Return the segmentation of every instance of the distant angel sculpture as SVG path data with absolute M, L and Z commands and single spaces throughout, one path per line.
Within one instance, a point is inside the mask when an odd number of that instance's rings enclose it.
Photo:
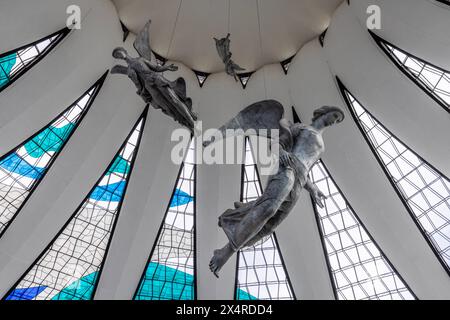
M 186 96 L 186 84 L 184 79 L 180 77 L 175 81 L 170 81 L 164 77 L 163 72 L 168 71 L 177 71 L 179 68 L 172 64 L 167 66 L 162 66 L 152 63 L 152 51 L 150 45 L 150 41 L 149 30 L 151 22 L 150 20 L 138 35 L 134 43 L 134 46 L 140 56 L 136 58 L 131 57 L 125 49 L 121 47 L 116 48 L 113 52 L 113 58 L 124 60 L 127 64 L 127 66 L 118 65 L 112 68 L 111 73 L 127 75 L 133 82 L 137 89 L 137 94 L 146 102 L 156 109 L 160 109 L 167 115 L 188 128 L 193 132 L 197 116 L 192 110 L 192 100 Z
M 231 59 L 232 55 L 230 51 L 230 32 L 229 34 L 228 32 L 227 37 L 220 39 L 214 38 L 216 45 L 217 50 L 220 57 L 225 65 L 225 70 L 227 74 L 234 77 L 235 81 L 238 81 L 238 77 L 237 72 L 240 71 L 246 71 L 238 65 Z
M 214 251 L 214 255 L 210 262 L 210 269 L 218 278 L 218 273 L 231 256 L 240 249 L 254 245 L 259 241 L 272 234 L 277 227 L 288 215 L 295 205 L 302 189 L 307 189 L 317 205 L 323 207 L 324 194 L 312 183 L 308 177 L 309 172 L 314 164 L 321 158 L 325 149 L 322 134 L 327 128 L 343 121 L 345 116 L 340 108 L 325 106 L 315 110 L 311 125 L 293 123 L 283 117 L 284 111 L 283 107 L 278 101 L 270 100 L 256 103 L 246 108 L 226 124 L 219 129 L 224 134 L 227 129 L 241 129 L 245 131 L 251 129 L 267 129 L 269 133 L 271 129 L 279 129 L 279 137 L 280 163 L 278 172 L 270 176 L 266 187 L 263 193 L 257 200 L 247 203 L 235 202 L 233 209 L 229 209 L 219 217 L 219 225 L 224 231 L 228 238 L 228 242 L 223 248 Z M 203 146 L 207 146 L 214 141 L 206 141 Z

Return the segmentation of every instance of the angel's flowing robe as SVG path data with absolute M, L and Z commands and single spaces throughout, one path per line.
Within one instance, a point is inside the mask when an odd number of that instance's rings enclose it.
M 277 227 L 288 215 L 295 205 L 303 188 L 307 181 L 308 169 L 294 156 L 294 163 L 291 165 L 284 165 L 280 163 L 278 172 L 270 177 L 264 192 L 257 200 L 247 203 L 236 203 L 234 209 L 229 209 L 222 214 L 219 218 L 219 225 L 224 231 L 233 249 L 237 250 L 254 245 L 259 241 L 272 234 Z M 254 230 L 255 235 L 250 240 L 246 241 L 239 236 L 236 232 L 236 228 L 243 218 L 258 207 L 266 207 L 268 206 L 274 206 L 278 208 L 275 213 L 264 225 L 260 230 Z M 296 138 L 292 136 L 292 132 L 286 128 L 282 128 L 282 133 L 280 136 L 280 145 L 286 152 L 291 152 Z

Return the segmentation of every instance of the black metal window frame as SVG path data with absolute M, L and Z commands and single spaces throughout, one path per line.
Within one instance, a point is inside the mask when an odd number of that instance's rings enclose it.
M 286 278 L 287 285 L 288 285 L 292 295 L 292 300 L 297 300 L 289 275 L 278 241 L 275 233 L 272 233 L 273 239 L 275 245 L 278 249 L 279 256 L 281 261 Z M 239 289 L 239 276 L 240 254 L 240 250 L 236 254 L 235 282 L 234 291 L 234 296 L 233 300 L 242 301 L 237 299 L 238 298 L 237 294 Z M 242 203 L 245 199 L 244 191 L 246 170 L 246 166 L 248 166 L 245 162 L 241 166 L 241 185 L 240 200 Z M 261 191 L 265 190 L 262 187 L 261 180 L 258 168 L 256 164 L 254 164 L 254 168 L 259 185 Z M 243 147 L 246 149 L 247 143 L 251 150 L 250 140 L 247 136 Z M 245 149 L 244 152 L 245 155 Z
M 447 274 L 450 276 L 450 269 L 441 258 L 439 253 L 434 245 L 426 234 L 422 227 L 418 222 L 410 207 L 391 178 L 390 174 L 380 158 L 366 134 L 353 110 L 351 103 L 348 98 L 346 92 L 350 92 L 338 76 L 336 78 L 337 84 L 342 97 L 352 117 L 368 146 L 372 152 L 379 165 L 382 169 L 387 179 L 410 216 L 416 225 L 419 231 L 426 242 Z M 433 170 L 439 174 L 445 177 L 442 173 L 415 152 L 414 150 L 410 149 L 413 154 L 427 165 Z M 402 141 L 387 128 L 382 128 L 396 139 Z M 382 124 L 376 117 L 370 114 L 378 123 Z M 362 107 L 362 105 L 356 97 L 353 98 L 356 100 Z
M 329 176 L 328 178 L 332 181 L 338 192 L 342 197 L 344 201 L 358 223 L 365 232 L 371 241 L 392 270 L 400 279 L 408 290 L 409 290 L 416 300 L 418 299 L 417 297 L 385 254 L 378 245 L 370 233 L 360 219 L 356 212 L 352 207 L 337 183 L 329 172 L 329 171 L 323 160 L 319 160 L 322 165 Z M 315 204 L 311 196 L 311 203 L 314 212 L 318 230 L 327 266 L 328 273 L 330 278 L 331 285 L 333 289 L 335 300 L 339 300 L 339 296 L 332 270 L 331 264 L 328 253 L 326 248 L 325 237 L 322 230 L 321 223 L 320 215 Z M 294 123 L 301 123 L 300 117 L 298 115 L 294 107 L 292 108 Z
M 171 202 L 176 192 L 178 185 L 179 180 L 184 169 L 184 161 L 179 169 L 176 181 L 168 204 L 157 234 L 147 262 L 144 268 L 136 289 L 133 295 L 133 300 L 135 300 L 139 293 L 141 285 L 145 278 L 146 272 L 151 262 L 153 256 L 156 249 L 159 244 L 159 240 L 163 232 L 166 221 L 167 216 L 171 207 Z M 194 164 L 193 172 L 194 178 L 194 207 L 193 205 L 194 212 L 193 216 L 194 222 L 193 231 L 192 229 L 193 235 L 194 267 L 194 284 L 193 289 L 194 299 L 192 300 L 197 300 L 198 295 L 197 294 L 198 287 L 197 282 L 197 243 L 196 220 L 197 218 L 197 185 L 196 181 L 197 177 L 197 165 Z
M 32 140 L 41 133 L 41 131 L 48 127 L 57 119 L 61 117 L 69 110 L 81 100 L 93 89 L 95 89 L 88 101 L 85 108 L 79 117 L 76 124 L 74 128 L 67 137 L 57 154 L 51 159 L 46 168 L 46 169 L 40 179 L 35 180 L 35 181 L 31 187 L 28 194 L 13 216 L 5 227 L 0 234 L 0 238 L 4 235 L 13 222 L 34 192 L 40 184 L 42 182 L 54 163 L 62 152 L 72 136 L 75 132 L 87 114 L 96 99 L 97 96 L 102 88 L 105 81 L 108 75 L 109 71 L 108 69 L 98 81 L 93 85 L 80 97 L 71 105 L 68 107 L 53 119 L 45 126 L 40 130 L 17 146 L 0 157 L 0 162 L 2 161 L 21 146 Z
M 287 75 L 291 64 L 296 55 L 296 54 L 286 59 L 281 62 L 280 63 L 281 66 L 285 75 Z
M 243 89 L 245 90 L 247 86 L 249 81 L 254 72 L 248 72 L 246 73 L 241 73 L 237 75 L 241 84 Z
M 446 73 L 450 74 L 450 72 L 440 67 L 414 55 L 402 49 L 388 41 L 382 38 L 369 29 L 368 31 L 378 46 L 395 66 L 415 84 L 431 98 L 441 107 L 450 114 L 450 104 L 447 103 L 429 88 L 424 84 L 419 81 L 407 68 L 403 66 L 399 60 L 387 49 L 386 44 L 401 52 L 408 57 L 415 59 L 431 67 Z
M 435 0 L 438 2 L 448 5 L 450 5 L 450 0 Z
M 210 75 L 210 73 L 203 72 L 194 70 L 193 71 L 195 74 L 198 81 L 198 83 L 201 89 L 204 85 L 204 84 L 207 80 Z
M 328 31 L 328 28 L 326 29 L 320 34 L 319 38 L 319 42 L 322 48 L 323 47 L 324 47 L 326 35 Z
M 7 83 L 0 87 L 0 93 L 4 90 L 10 86 L 20 78 L 32 68 L 49 54 L 56 46 L 64 40 L 71 31 L 69 28 L 66 27 L 48 36 L 42 38 L 29 44 L 20 47 L 1 54 L 0 55 L 0 59 L 16 53 L 20 51 L 36 45 L 45 40 L 58 36 L 54 41 L 29 63 L 27 64 L 11 77 Z
M 62 227 L 45 248 L 23 274 L 14 284 L 1 300 L 6 300 L 21 282 L 48 251 L 52 247 L 54 243 L 61 235 L 71 222 L 77 215 L 82 208 L 84 204 L 88 201 L 91 194 L 101 182 L 115 162 L 117 158 L 125 147 L 133 134 L 138 124 L 142 121 L 141 133 L 137 141 L 133 158 L 131 162 L 129 174 L 126 179 L 127 182 L 124 189 L 122 198 L 117 209 L 117 215 L 111 229 L 111 235 L 105 249 L 105 254 L 99 268 L 95 283 L 92 292 L 91 299 L 94 299 L 104 266 L 106 262 L 109 250 L 120 215 L 123 203 L 125 199 L 130 180 L 133 172 L 135 162 L 137 158 L 148 115 L 149 105 L 146 105 L 145 109 L 120 147 L 118 151 L 114 156 L 112 160 L 108 165 L 106 169 L 90 190 L 77 208 Z
M 417 297 L 387 256 L 381 249 L 371 234 L 367 229 L 357 214 L 332 176 L 329 172 L 329 170 L 323 161 L 324 160 L 319 160 L 327 173 L 328 173 L 328 179 L 330 179 L 336 188 L 338 192 L 342 197 L 346 205 L 350 211 L 353 215 L 357 222 L 364 231 L 372 243 L 380 253 L 381 258 L 384 258 L 385 262 L 391 269 L 392 273 L 396 275 L 402 282 L 406 288 L 417 301 Z M 329 272 L 331 278 L 332 286 L 336 300 L 340 300 L 339 297 L 338 291 L 333 274 L 331 266 L 331 262 L 326 248 L 325 237 L 321 226 L 322 222 L 317 207 L 314 203 L 312 197 L 311 199 L 313 208 L 324 252 L 327 261 L 327 265 Z M 373 258 L 375 262 L 376 258 Z

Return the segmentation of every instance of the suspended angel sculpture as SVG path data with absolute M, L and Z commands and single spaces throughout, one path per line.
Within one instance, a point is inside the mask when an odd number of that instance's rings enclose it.
M 179 68 L 172 64 L 167 66 L 159 66 L 152 62 L 152 51 L 150 45 L 150 41 L 149 30 L 151 22 L 150 20 L 138 35 L 134 43 L 134 47 L 140 56 L 136 58 L 131 57 L 125 49 L 121 47 L 115 49 L 113 52 L 113 58 L 124 60 L 128 66 L 116 65 L 110 72 L 114 74 L 123 74 L 128 76 L 133 82 L 137 89 L 137 93 L 145 102 L 150 104 L 156 109 L 160 109 L 167 115 L 188 128 L 193 132 L 197 116 L 192 110 L 192 100 L 186 96 L 186 84 L 184 79 L 180 77 L 175 81 L 170 81 L 164 77 L 163 72 L 168 71 L 177 71 Z
M 276 228 L 288 215 L 295 205 L 302 189 L 307 189 L 317 205 L 323 207 L 324 194 L 312 183 L 308 177 L 309 172 L 314 164 L 321 158 L 325 149 L 322 134 L 327 128 L 343 121 L 345 116 L 340 108 L 325 106 L 315 110 L 311 125 L 294 124 L 283 117 L 284 111 L 283 106 L 277 101 L 269 100 L 253 104 L 242 111 L 220 129 L 223 137 L 227 129 L 241 129 L 245 131 L 251 129 L 267 129 L 270 134 L 270 129 L 279 129 L 279 135 L 280 165 L 277 173 L 270 176 L 266 187 L 262 195 L 256 200 L 248 203 L 236 202 L 233 209 L 229 209 L 219 217 L 219 225 L 224 231 L 229 241 L 223 248 L 214 251 L 214 255 L 210 262 L 210 269 L 218 278 L 218 273 L 231 256 L 240 249 L 251 246 L 273 233 Z M 212 140 L 204 143 L 205 147 L 214 142 Z
M 238 65 L 231 59 L 232 55 L 230 51 L 230 32 L 229 34 L 228 32 L 227 37 L 220 39 L 214 38 L 216 45 L 217 50 L 220 57 L 225 65 L 225 70 L 227 74 L 234 77 L 235 81 L 238 81 L 238 77 L 237 72 L 240 71 L 246 71 Z

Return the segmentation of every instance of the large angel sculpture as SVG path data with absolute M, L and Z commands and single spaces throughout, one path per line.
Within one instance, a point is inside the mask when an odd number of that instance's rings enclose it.
M 174 65 L 162 66 L 152 63 L 152 55 L 149 32 L 151 21 L 149 21 L 138 35 L 134 43 L 134 46 L 140 56 L 136 58 L 131 57 L 125 49 L 121 47 L 115 49 L 113 52 L 113 58 L 124 60 L 128 66 L 116 65 L 110 72 L 114 74 L 123 74 L 128 76 L 133 82 L 137 89 L 137 93 L 145 102 L 150 104 L 156 109 L 161 109 L 163 113 L 169 116 L 181 124 L 193 131 L 198 116 L 192 110 L 192 100 L 186 96 L 186 84 L 184 78 L 179 78 L 175 81 L 170 81 L 164 77 L 163 72 L 168 71 L 176 71 L 179 69 Z
M 270 177 L 263 193 L 257 200 L 247 203 L 236 202 L 233 208 L 226 211 L 219 218 L 219 226 L 224 230 L 229 242 L 222 248 L 214 251 L 214 255 L 210 262 L 210 269 L 218 278 L 218 273 L 231 256 L 240 249 L 251 246 L 273 233 L 276 228 L 288 215 L 295 205 L 303 188 L 309 191 L 316 204 L 323 208 L 324 194 L 309 180 L 308 175 L 312 167 L 322 156 L 325 149 L 322 134 L 327 128 L 343 121 L 345 116 L 340 108 L 325 106 L 315 110 L 311 125 L 299 124 L 294 124 L 283 117 L 284 111 L 283 107 L 278 101 L 268 100 L 253 104 L 242 111 L 219 130 L 224 135 L 227 129 L 257 130 L 268 129 L 269 134 L 271 129 L 279 129 L 279 137 L 278 142 L 280 151 L 279 156 L 280 162 L 278 171 Z M 205 147 L 215 141 L 211 140 L 204 143 Z
M 220 57 L 225 65 L 225 70 L 227 74 L 234 77 L 235 81 L 238 81 L 238 77 L 237 72 L 240 71 L 246 71 L 238 65 L 231 59 L 232 55 L 230 51 L 230 32 L 229 34 L 228 32 L 227 37 L 220 39 L 214 38 L 216 46 L 217 51 Z

